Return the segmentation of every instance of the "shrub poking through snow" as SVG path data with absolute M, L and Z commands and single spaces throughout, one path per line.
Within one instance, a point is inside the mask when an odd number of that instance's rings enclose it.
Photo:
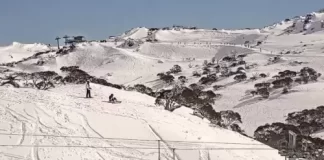
M 245 73 L 245 69 L 242 67 L 238 67 L 236 71 L 238 74 Z
M 201 77 L 201 73 L 200 75 L 197 71 L 193 71 L 193 76 L 196 77 Z
M 182 84 L 186 83 L 188 81 L 186 77 L 184 76 L 179 76 L 178 79 Z
M 225 86 L 221 85 L 214 85 L 213 88 L 214 90 L 218 90 L 222 88 L 225 88 Z
M 204 60 L 203 65 L 204 67 L 208 67 L 208 61 L 206 60 Z
M 208 67 L 204 67 L 203 69 L 203 73 L 201 74 L 206 75 L 207 75 L 211 73 L 211 71 Z
M 234 78 L 234 80 L 240 82 L 246 80 L 247 78 L 246 74 L 238 74 L 240 75 L 236 75 Z
M 226 56 L 221 60 L 227 62 L 231 62 L 236 61 L 236 58 L 231 56 Z
M 211 62 L 213 65 L 216 61 L 216 57 L 212 57 Z
M 202 77 L 199 81 L 199 83 L 206 85 L 209 85 L 217 81 L 218 79 L 216 75 L 217 74 L 212 74 L 208 75 L 206 77 Z
M 182 72 L 182 68 L 178 65 L 174 65 L 170 70 L 170 72 L 175 74 L 181 72 Z
M 264 78 L 268 77 L 267 76 L 265 73 L 261 73 L 259 76 L 259 77 Z
M 242 60 L 243 61 L 240 61 L 236 64 L 241 65 L 245 65 L 246 63 L 246 62 Z

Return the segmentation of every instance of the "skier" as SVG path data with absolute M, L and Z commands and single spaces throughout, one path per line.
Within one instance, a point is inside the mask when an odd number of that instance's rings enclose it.
M 91 81 L 87 80 L 86 85 L 86 98 L 92 98 L 91 95 L 91 91 L 90 93 L 91 87 L 90 86 L 90 82 Z

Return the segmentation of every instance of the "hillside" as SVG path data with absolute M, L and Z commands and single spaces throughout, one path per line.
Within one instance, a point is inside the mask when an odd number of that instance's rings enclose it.
M 208 152 L 211 159 L 240 159 L 245 160 L 258 159 L 282 159 L 274 148 L 279 148 L 279 141 L 287 137 L 287 131 L 292 128 L 301 136 L 322 138 L 324 128 L 321 107 L 324 103 L 322 96 L 324 85 L 323 77 L 324 43 L 324 13 L 315 13 L 284 20 L 261 29 L 227 30 L 215 30 L 191 28 L 165 28 L 161 29 L 140 27 L 132 29 L 118 37 L 120 42 L 116 45 L 112 40 L 108 42 L 89 42 L 77 44 L 76 48 L 60 52 L 41 44 L 22 44 L 14 43 L 10 46 L 0 48 L 0 71 L 0 85 L 12 73 L 27 72 L 54 71 L 64 78 L 69 77 L 61 68 L 65 66 L 78 66 L 81 71 L 110 83 L 120 85 L 122 90 L 93 84 L 94 99 L 84 99 L 84 85 L 69 83 L 65 85 L 55 84 L 57 87 L 44 91 L 23 85 L 23 79 L 17 80 L 23 88 L 17 89 L 7 84 L 0 87 L 0 114 L 3 121 L 0 125 L 0 133 L 6 133 L 0 138 L 13 147 L 0 145 L 0 156 L 35 159 L 55 159 L 57 155 L 63 155 L 63 159 L 75 158 L 102 159 L 157 159 L 157 140 L 164 140 L 161 153 L 164 159 L 172 159 L 172 148 L 176 148 L 176 159 L 193 160 L 203 158 Z M 187 93 L 176 98 L 182 107 L 169 111 L 164 110 L 165 104 L 156 105 L 156 99 L 178 83 L 183 83 L 182 87 L 186 89 Z M 238 133 L 238 129 L 222 124 L 232 120 L 222 117 L 217 124 L 213 118 L 225 111 L 232 111 L 240 116 L 241 122 L 235 123 L 243 134 L 256 139 L 272 147 L 267 146 Z M 193 109 L 202 110 L 200 104 L 191 99 L 207 100 L 211 96 L 210 108 L 214 108 L 204 115 L 215 113 L 214 117 L 199 118 L 193 115 Z M 105 103 L 112 92 L 122 104 Z M 55 145 L 63 148 L 54 150 L 50 147 L 42 147 L 42 145 Z M 271 129 L 279 131 L 267 138 Z M 177 141 L 198 141 L 199 143 Z M 137 84 L 145 85 L 144 90 L 141 85 L 133 87 Z M 77 147 L 64 148 L 68 145 Z M 174 71 L 176 66 L 181 70 Z M 113 140 L 109 138 L 116 138 L 120 140 Z M 274 126 L 268 125 L 277 122 Z M 218 142 L 210 144 L 205 142 Z
M 178 159 L 199 159 L 198 149 L 213 148 L 209 152 L 210 159 L 239 159 L 243 160 L 260 159 L 280 159 L 276 150 L 236 133 L 219 128 L 211 128 L 207 123 L 196 117 L 192 117 L 187 110 L 183 108 L 175 113 L 171 113 L 155 107 L 153 98 L 134 92 L 122 91 L 97 85 L 92 85 L 94 99 L 84 99 L 84 85 L 69 85 L 60 87 L 47 91 L 40 91 L 29 89 L 0 88 L 0 111 L 1 119 L 0 132 L 1 142 L 1 159 L 10 159 L 10 157 L 33 159 L 81 159 L 85 158 L 92 159 L 157 159 L 157 140 L 161 140 L 161 154 L 164 159 L 172 159 L 172 148 L 176 148 L 175 152 Z M 106 102 L 110 93 L 114 93 L 122 104 L 111 104 Z
M 50 49 L 47 45 L 43 44 L 36 43 L 34 44 L 22 44 L 17 42 L 13 42 L 12 45 L 3 47 L 0 47 L 0 63 L 6 63 L 14 61 L 18 61 L 24 58 L 26 58 L 38 52 L 50 50 Z

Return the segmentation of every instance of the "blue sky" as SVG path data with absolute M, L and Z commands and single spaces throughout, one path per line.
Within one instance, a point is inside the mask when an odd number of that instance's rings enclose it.
M 324 0 L 0 0 L 0 45 L 6 45 L 16 41 L 24 43 L 29 43 L 38 42 L 55 44 L 55 36 L 72 35 L 85 35 L 87 39 L 104 39 L 111 35 L 117 35 L 131 28 L 140 26 L 157 27 L 171 26 L 174 24 L 195 26 L 203 28 L 229 28 L 262 27 L 286 18 L 304 14 L 324 8 Z

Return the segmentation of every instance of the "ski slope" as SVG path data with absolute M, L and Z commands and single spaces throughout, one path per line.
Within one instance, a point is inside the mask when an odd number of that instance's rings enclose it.
M 0 146 L 0 159 L 64 159 L 157 159 L 158 153 L 158 139 L 161 143 L 161 153 L 162 159 L 173 159 L 172 148 L 176 148 L 175 153 L 176 159 L 189 160 L 203 159 L 209 155 L 211 159 L 232 160 L 268 160 L 284 159 L 279 156 L 277 151 L 234 132 L 220 128 L 212 127 L 205 121 L 191 115 L 192 110 L 185 108 L 181 108 L 171 113 L 154 105 L 154 98 L 139 93 L 123 91 L 97 85 L 93 85 L 93 91 L 94 99 L 83 99 L 85 93 L 83 85 L 65 85 L 46 91 L 38 91 L 31 89 L 19 89 L 0 87 L 0 140 L 5 146 Z M 321 25 L 324 18 L 323 13 L 311 13 L 309 24 L 304 25 L 306 16 L 301 16 L 260 29 L 244 30 L 221 30 L 215 31 L 206 29 L 190 30 L 186 29 L 176 30 L 159 30 L 152 35 L 159 41 L 152 43 L 145 42 L 138 47 L 133 49 L 119 47 L 112 42 L 104 43 L 95 42 L 78 44 L 75 51 L 65 55 L 60 56 L 52 52 L 18 64 L 14 67 L 1 67 L 1 69 L 29 72 L 52 70 L 60 73 L 60 67 L 77 65 L 83 70 L 92 75 L 103 78 L 112 83 L 127 85 L 143 84 L 151 88 L 155 91 L 170 86 L 157 80 L 157 74 L 168 71 L 175 64 L 182 66 L 182 72 L 174 76 L 176 80 L 178 76 L 185 76 L 189 79 L 187 85 L 198 82 L 200 78 L 191 76 L 194 71 L 201 72 L 204 60 L 210 61 L 213 56 L 218 60 L 234 52 L 238 54 L 248 54 L 244 59 L 248 64 L 256 64 L 255 68 L 245 70 L 248 78 L 261 73 L 269 74 L 269 77 L 251 81 L 234 82 L 234 76 L 223 78 L 209 86 L 205 86 L 205 90 L 212 89 L 212 85 L 223 85 L 227 87 L 213 92 L 223 95 L 213 106 L 216 111 L 232 110 L 240 114 L 243 122 L 241 126 L 249 136 L 253 136 L 254 132 L 258 127 L 267 123 L 284 122 L 288 113 L 314 108 L 323 104 L 324 78 L 320 77 L 317 82 L 299 85 L 294 85 L 288 94 L 282 94 L 280 89 L 273 91 L 268 99 L 264 99 L 248 94 L 254 87 L 256 83 L 272 81 L 271 77 L 285 70 L 299 71 L 302 67 L 310 67 L 323 74 L 324 48 L 324 33 Z M 50 49 L 42 44 L 25 44 L 13 43 L 13 45 L 0 48 L 0 63 L 6 63 L 23 59 L 31 56 L 37 52 Z M 130 39 L 143 40 L 147 37 L 148 28 L 140 27 L 131 30 L 120 36 L 123 40 Z M 106 102 L 110 93 L 114 93 L 122 104 L 111 104 Z M 269 59 L 280 54 L 282 60 L 274 64 L 267 64 Z M 45 65 L 34 65 L 41 59 L 45 59 Z M 312 136 L 323 138 L 323 132 L 318 132 Z M 251 48 L 242 45 L 248 41 Z M 211 144 L 203 142 L 221 142 Z M 234 67 L 230 70 L 235 71 L 238 67 Z M 262 43 L 256 47 L 257 42 Z M 191 141 L 185 143 L 180 141 Z
M 260 159 L 267 160 L 276 160 L 282 159 L 275 150 L 251 139 L 234 132 L 218 128 L 212 128 L 204 121 L 196 117 L 191 117 L 189 109 L 183 108 L 171 113 L 155 106 L 153 98 L 134 92 L 128 92 L 92 84 L 94 99 L 84 99 L 84 85 L 70 85 L 58 87 L 50 91 L 39 91 L 31 89 L 0 88 L 0 117 L 1 121 L 0 130 L 1 143 L 0 148 L 0 157 L 4 160 L 15 158 L 22 159 L 44 159 L 53 160 L 58 158 L 63 160 L 76 159 L 108 159 L 112 160 L 135 159 L 157 159 L 158 154 L 157 143 L 160 139 L 161 154 L 162 160 L 167 159 L 171 160 L 173 156 L 171 148 L 175 148 L 176 159 L 196 160 L 200 158 L 199 150 L 204 150 L 208 148 L 215 148 L 208 151 L 211 159 L 242 160 Z M 114 93 L 118 100 L 122 100 L 122 104 L 111 104 L 106 102 L 110 93 Z M 178 142 L 180 141 L 191 141 L 189 142 Z M 216 142 L 214 143 L 203 143 L 205 142 Z
M 22 44 L 17 42 L 13 42 L 12 45 L 8 46 L 0 47 L 0 63 L 5 63 L 17 61 L 21 60 L 21 59 L 29 57 L 38 52 L 47 51 L 51 49 L 46 45 L 37 43 L 33 44 Z
M 134 28 L 122 34 L 120 37 L 124 39 L 130 39 L 128 38 L 135 39 L 142 39 L 148 36 L 148 31 L 150 30 L 144 27 L 136 27 L 138 28 Z
M 254 74 L 269 73 L 271 77 L 279 72 L 287 69 L 297 71 L 306 66 L 314 68 L 320 73 L 324 73 L 322 62 L 324 49 L 321 45 L 324 41 L 322 32 L 318 32 L 305 35 L 299 34 L 281 35 L 260 33 L 260 34 L 246 32 L 230 34 L 224 39 L 220 36 L 224 33 L 209 30 L 185 31 L 169 31 L 157 31 L 157 37 L 164 37 L 165 41 L 156 43 L 144 43 L 137 50 L 118 48 L 112 43 L 100 43 L 92 42 L 78 45 L 76 51 L 63 56 L 59 56 L 50 60 L 42 66 L 38 66 L 34 65 L 38 60 L 30 60 L 18 65 L 14 68 L 30 72 L 45 70 L 53 70 L 59 72 L 60 67 L 65 66 L 78 65 L 82 69 L 95 76 L 104 78 L 113 83 L 127 85 L 143 84 L 157 90 L 166 86 L 157 81 L 157 73 L 168 71 L 173 65 L 178 64 L 183 68 L 183 72 L 176 76 L 186 76 L 189 80 L 188 85 L 197 82 L 199 78 L 192 77 L 192 72 L 201 69 L 201 67 L 188 68 L 188 64 L 201 66 L 204 60 L 210 60 L 214 55 L 218 60 L 234 51 L 240 54 L 244 53 L 249 55 L 244 59 L 250 64 L 255 63 L 259 66 L 246 72 L 249 78 Z M 225 89 L 215 92 L 223 95 L 222 98 L 217 101 L 214 107 L 217 111 L 224 110 L 233 110 L 241 114 L 243 121 L 242 126 L 248 135 L 253 136 L 254 131 L 258 126 L 279 121 L 284 121 L 286 115 L 291 112 L 302 110 L 308 108 L 314 108 L 323 103 L 319 94 L 321 90 L 322 78 L 320 78 L 318 83 L 314 84 L 305 85 L 295 88 L 296 91 L 288 95 L 280 96 L 276 94 L 269 100 L 258 101 L 258 97 L 251 97 L 245 92 L 254 88 L 254 84 L 269 80 L 272 78 L 261 79 L 254 82 L 234 83 L 233 76 L 213 84 L 224 85 L 228 85 Z M 299 54 L 282 54 L 284 61 L 285 62 L 271 65 L 266 65 L 268 59 L 273 56 L 289 50 L 294 51 L 304 51 Z M 261 46 L 254 48 L 247 48 L 241 45 L 247 40 L 254 44 L 259 40 L 263 41 Z M 205 43 L 205 39 L 198 40 L 194 37 L 203 37 L 207 35 L 215 35 L 213 41 Z M 307 62 L 299 66 L 292 66 L 288 64 L 294 61 Z M 311 102 L 302 98 L 310 93 L 315 100 Z M 281 108 L 282 104 L 286 104 L 287 108 Z M 195 59 L 187 62 L 186 58 Z M 234 43 L 230 45 L 223 43 Z M 168 33 L 175 33 L 174 35 Z M 157 63 L 161 61 L 164 63 Z

